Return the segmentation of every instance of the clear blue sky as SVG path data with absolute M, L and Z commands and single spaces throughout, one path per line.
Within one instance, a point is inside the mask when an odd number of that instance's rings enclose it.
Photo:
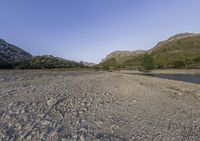
M 109 53 L 116 50 L 125 50 L 148 49 L 154 46 L 158 41 L 163 40 L 174 34 L 185 32 L 191 32 L 200 33 L 200 0 L 0 0 L 0 37 L 26 50 L 34 55 L 50 54 L 68 59 L 79 61 L 81 60 L 98 63 Z

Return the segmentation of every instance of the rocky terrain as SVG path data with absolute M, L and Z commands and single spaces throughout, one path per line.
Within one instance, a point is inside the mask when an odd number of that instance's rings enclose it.
M 115 72 L 74 71 L 64 71 L 20 70 L 0 70 L 0 141 L 28 140 L 73 141 L 124 141 L 151 140 L 158 141 L 162 140 L 167 141 L 186 141 L 190 140 L 194 141 L 198 141 L 200 137 L 200 86 L 196 84 L 180 82 L 171 80 L 165 80 L 146 76 L 123 74 Z

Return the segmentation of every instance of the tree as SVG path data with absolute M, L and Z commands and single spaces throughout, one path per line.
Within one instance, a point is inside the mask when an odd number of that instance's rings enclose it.
M 181 68 L 185 66 L 185 62 L 182 60 L 177 60 L 172 63 L 175 69 L 176 68 Z
M 80 67 L 84 68 L 82 67 L 85 67 L 84 64 L 84 62 L 83 61 L 80 61 L 79 65 L 80 63 Z
M 147 53 L 145 53 L 142 59 L 142 65 L 145 70 L 150 70 L 154 68 L 154 66 L 155 66 L 153 57 L 149 54 Z

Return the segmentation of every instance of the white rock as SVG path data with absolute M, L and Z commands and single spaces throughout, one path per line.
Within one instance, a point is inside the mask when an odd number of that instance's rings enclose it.
M 82 134 L 80 137 L 80 141 L 85 141 L 84 137 L 83 136 Z

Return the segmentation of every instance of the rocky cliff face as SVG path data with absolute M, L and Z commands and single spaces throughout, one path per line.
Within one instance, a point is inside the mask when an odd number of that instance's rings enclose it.
M 32 56 L 31 54 L 27 52 L 20 48 L 8 43 L 2 39 L 0 39 L 0 59 L 5 61 L 8 62 L 16 62 L 26 60 L 31 58 Z

